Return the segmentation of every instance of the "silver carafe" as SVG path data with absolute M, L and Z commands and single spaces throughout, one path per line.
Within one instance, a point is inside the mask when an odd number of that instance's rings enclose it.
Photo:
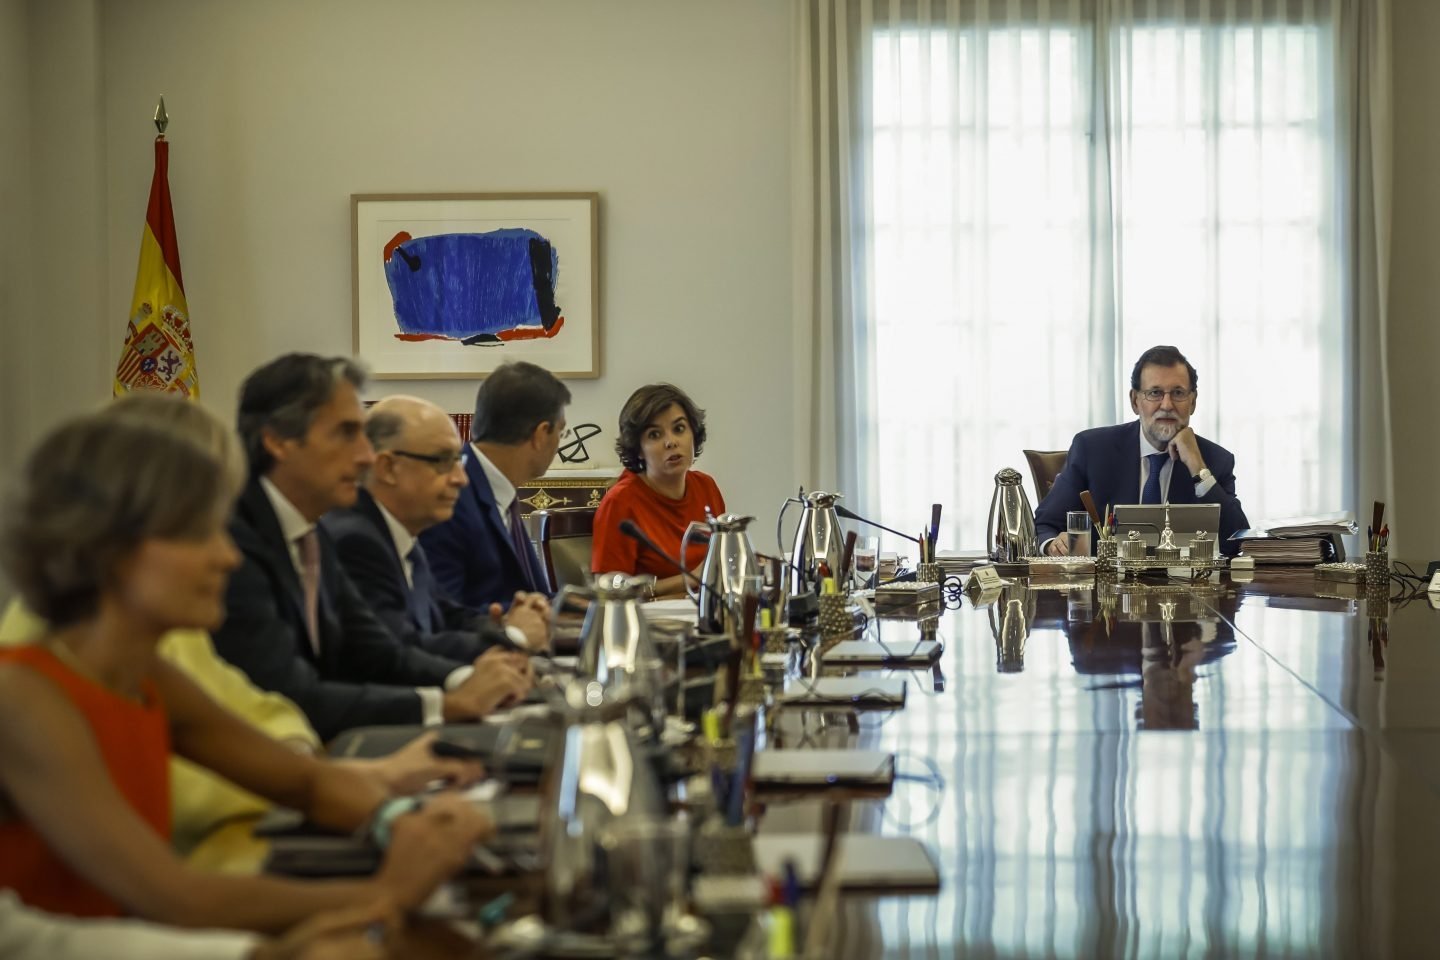
M 681 557 L 686 558 L 693 534 L 709 532 L 708 550 L 700 572 L 698 589 L 692 587 L 686 577 L 686 590 L 698 606 L 698 629 L 704 633 L 737 633 L 743 612 L 745 595 L 758 593 L 762 575 L 746 528 L 754 517 L 726 514 L 716 517 L 708 515 L 706 521 L 695 521 L 690 524 L 681 540 Z
M 607 936 L 611 917 L 605 841 L 608 832 L 625 822 L 650 821 L 669 816 L 668 805 L 650 760 L 641 750 L 626 717 L 633 704 L 603 688 L 598 682 L 576 680 L 567 691 L 567 706 L 557 714 L 565 726 L 558 761 L 552 764 L 542 785 L 541 844 L 545 856 L 544 889 L 540 915 L 549 931 L 574 931 Z
M 989 513 L 987 529 L 990 558 L 998 562 L 1017 562 L 1036 553 L 1036 533 L 1034 513 L 1023 488 L 1021 473 L 1007 467 L 995 474 L 995 488 Z
M 567 585 L 556 598 L 552 609 L 558 612 L 564 608 L 567 597 L 583 597 L 588 603 L 580 634 L 577 673 L 580 678 L 592 680 L 612 699 L 631 698 L 651 711 L 650 720 L 657 723 L 663 718 L 664 667 L 650 636 L 646 618 L 639 606 L 653 584 L 653 578 L 616 573 L 596 574 L 588 590 Z
M 835 509 L 835 503 L 843 498 L 843 494 L 814 491 L 801 495 L 802 512 L 795 534 L 791 553 L 790 594 L 796 595 L 812 591 L 819 594 L 821 590 L 820 563 L 824 562 L 833 578 L 840 579 L 845 535 Z

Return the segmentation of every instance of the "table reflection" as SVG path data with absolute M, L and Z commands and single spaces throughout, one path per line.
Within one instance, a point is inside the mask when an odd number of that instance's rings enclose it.
M 1425 903 L 1435 894 L 1431 865 L 1440 853 L 1440 763 L 1418 759 L 1440 755 L 1440 700 L 1430 692 L 1440 675 L 1439 614 L 1424 603 L 1401 608 L 1305 592 L 1311 581 L 1271 584 L 1262 576 L 1246 586 L 1217 580 L 1198 589 L 1013 584 L 987 597 L 971 597 L 939 621 L 944 685 L 916 682 L 926 671 L 899 671 L 911 679 L 907 708 L 900 713 L 785 716 L 776 726 L 786 745 L 847 746 L 894 751 L 900 776 L 890 797 L 853 803 L 849 828 L 917 836 L 936 853 L 944 883 L 936 897 L 849 897 L 840 939 L 850 957 L 1428 956 L 1440 950 Z M 767 806 L 760 829 L 793 829 L 816 822 L 814 801 Z M 899 645 L 916 637 L 917 624 L 883 622 L 870 626 L 870 636 Z

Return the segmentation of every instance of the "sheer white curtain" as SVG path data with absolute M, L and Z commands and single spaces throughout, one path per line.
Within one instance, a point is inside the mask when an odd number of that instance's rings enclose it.
M 1355 460 L 1359 437 L 1384 436 L 1383 352 L 1365 344 L 1383 334 L 1383 266 L 1388 129 L 1374 74 L 1388 44 L 1373 5 L 1351 0 L 830 0 L 799 0 L 802 140 L 796 179 L 814 209 L 797 209 L 797 257 L 815 296 L 796 299 L 811 360 L 834 381 L 806 380 L 814 411 L 832 411 L 837 446 L 812 445 L 801 466 L 816 484 L 837 476 L 860 508 L 901 529 L 919 528 L 935 499 L 949 505 L 942 541 L 946 546 L 980 546 L 995 470 L 1023 466 L 1022 448 L 1063 449 L 1078 429 L 1131 418 L 1126 392 L 1132 359 L 1152 344 L 1173 343 L 1188 355 L 1201 374 L 1195 428 L 1236 453 L 1239 493 L 1252 519 L 1355 506 L 1359 495 L 1383 495 L 1388 453 L 1360 492 Z M 813 437 L 828 434 L 818 415 L 807 424 Z M 1362 175 L 1361 153 L 1375 161 L 1373 178 Z

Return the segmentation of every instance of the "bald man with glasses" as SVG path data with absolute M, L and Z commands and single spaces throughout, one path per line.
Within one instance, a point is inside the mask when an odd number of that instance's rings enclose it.
M 321 522 L 336 543 L 340 562 L 377 615 L 396 636 L 432 653 L 469 662 L 496 645 L 535 653 L 548 647 L 549 606 L 541 596 L 493 597 L 511 605 L 506 613 L 498 601 L 479 611 L 462 605 L 450 597 L 434 577 L 419 535 L 426 529 L 449 520 L 468 481 L 465 462 L 468 454 L 449 415 L 432 403 L 416 397 L 394 395 L 372 406 L 366 418 L 365 431 L 376 456 L 353 506 L 329 512 Z
M 1125 424 L 1082 431 L 1074 437 L 1064 468 L 1036 511 L 1036 529 L 1042 552 L 1053 557 L 1067 555 L 1066 513 L 1083 508 L 1079 494 L 1088 489 L 1101 509 L 1107 504 L 1168 503 L 1182 504 L 1215 503 L 1220 505 L 1220 551 L 1231 556 L 1239 546 L 1228 537 L 1249 525 L 1235 491 L 1234 456 L 1222 447 L 1195 434 L 1188 424 L 1196 406 L 1198 376 L 1189 361 L 1173 346 L 1155 346 L 1143 353 L 1132 369 L 1130 403 L 1139 419 Z

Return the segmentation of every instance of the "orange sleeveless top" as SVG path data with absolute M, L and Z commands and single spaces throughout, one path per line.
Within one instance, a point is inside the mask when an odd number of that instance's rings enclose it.
M 87 723 L 112 781 L 130 806 L 167 842 L 170 836 L 169 729 L 164 707 L 154 683 L 147 678 L 142 687 L 143 702 L 138 703 L 119 696 L 78 673 L 44 647 L 31 645 L 0 650 L 0 663 L 21 665 L 42 674 L 56 684 Z M 114 917 L 125 913 L 119 903 L 68 867 L 22 815 L 20 819 L 0 820 L 0 888 L 12 888 L 22 901 L 40 910 L 83 917 Z

